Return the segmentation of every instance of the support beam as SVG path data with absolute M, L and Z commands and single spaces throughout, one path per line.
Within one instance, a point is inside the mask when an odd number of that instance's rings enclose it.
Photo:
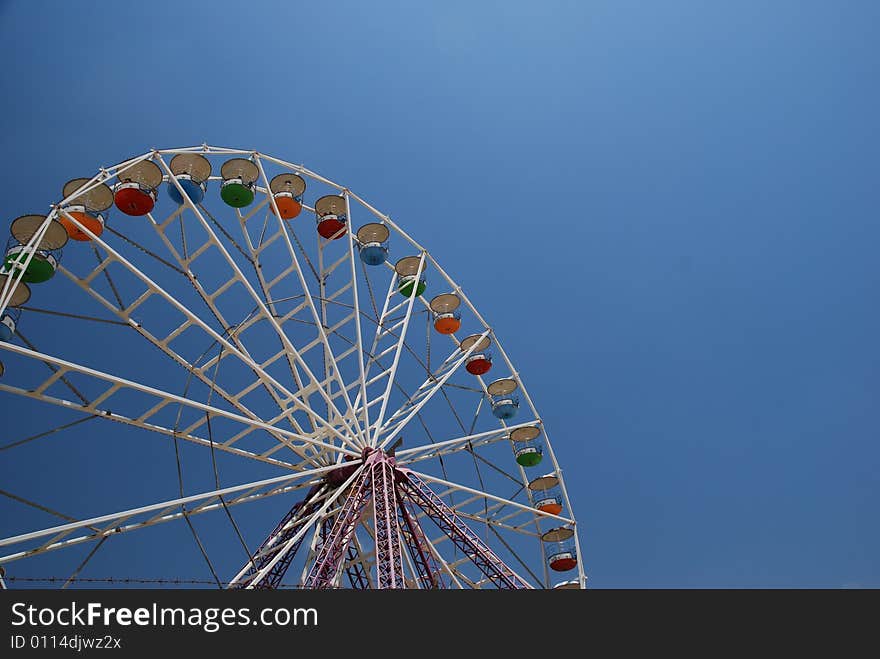
M 400 531 L 397 512 L 397 500 L 394 481 L 393 459 L 382 454 L 382 458 L 376 461 L 373 467 L 372 480 L 372 488 L 374 511 L 374 529 L 376 548 L 377 587 L 383 589 L 394 589 L 405 588 L 405 584 L 402 563 L 402 550 L 400 540 Z
M 458 549 L 462 551 L 498 589 L 529 589 L 533 587 L 513 571 L 475 534 L 463 523 L 455 512 L 451 509 L 413 472 L 401 470 L 400 486 L 405 496 L 421 509 L 455 545 Z
M 310 479 L 337 468 L 333 465 L 290 475 L 286 475 L 166 501 L 142 507 L 82 520 L 6 538 L 0 539 L 0 547 L 17 545 L 40 539 L 49 538 L 41 546 L 0 557 L 0 562 L 7 563 L 21 558 L 104 537 L 178 519 L 185 515 L 189 516 L 223 507 L 223 502 L 230 506 L 265 497 L 284 493 L 303 486 L 295 481 L 305 480 L 307 484 Z M 68 537 L 76 531 L 95 527 L 100 528 L 86 535 Z M 182 508 L 194 504 L 183 513 Z
M 372 467 L 379 454 L 375 453 L 368 457 L 357 479 L 352 486 L 344 505 L 335 522 L 329 538 L 324 542 L 306 579 L 304 587 L 314 589 L 325 589 L 334 587 L 339 571 L 341 561 L 355 532 L 358 522 L 371 494 Z
M 421 589 L 441 589 L 446 587 L 443 581 L 441 569 L 436 565 L 423 533 L 413 513 L 408 509 L 410 503 L 398 495 L 398 502 L 402 534 L 420 585 Z
M 282 556 L 258 583 L 253 579 L 286 546 L 288 542 L 305 523 L 307 519 L 314 511 L 318 495 L 327 488 L 320 483 L 309 490 L 304 499 L 296 503 L 256 551 L 253 557 L 230 583 L 229 588 L 277 589 L 301 545 L 304 535 L 300 537 L 298 542 L 292 543 Z

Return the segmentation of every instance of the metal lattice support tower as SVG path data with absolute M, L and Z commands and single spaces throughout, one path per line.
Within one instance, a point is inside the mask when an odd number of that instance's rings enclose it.
M 427 546 L 426 540 L 413 512 L 408 509 L 409 504 L 401 495 L 398 500 L 401 533 L 413 564 L 416 569 L 419 583 L 422 589 L 441 589 L 446 587 L 442 578 L 442 574 Z
M 307 517 L 314 511 L 314 497 L 322 490 L 322 486 L 316 485 L 310 490 L 302 501 L 296 503 L 282 519 L 277 526 L 256 551 L 247 571 L 240 579 L 231 584 L 229 588 L 245 588 L 249 586 L 259 589 L 274 589 L 278 588 L 286 572 L 294 558 L 302 542 L 302 538 L 291 547 L 260 582 L 252 585 L 251 581 L 275 556 L 278 550 L 285 546 L 288 540 L 293 537 L 306 521 Z
M 358 549 L 352 544 L 350 544 L 347 553 L 347 564 L 345 571 L 352 589 L 371 589 L 368 577 L 360 557 Z
M 402 490 L 449 538 L 480 570 L 498 589 L 531 589 L 530 585 L 514 572 L 460 520 L 457 514 L 438 497 L 424 481 L 408 470 L 398 470 L 401 475 L 400 484 Z
M 354 534 L 361 515 L 371 495 L 372 466 L 377 456 L 382 456 L 378 451 L 368 458 L 362 472 L 352 485 L 347 499 L 333 526 L 329 538 L 324 542 L 304 583 L 304 588 L 324 589 L 333 587 L 343 557 Z
M 372 480 L 374 515 L 374 527 L 376 548 L 377 587 L 384 589 L 404 588 L 405 584 L 402 566 L 402 549 L 400 541 L 400 530 L 397 513 L 397 499 L 394 482 L 395 478 L 393 459 L 381 453 L 381 458 L 377 459 L 372 468 Z
M 357 548 L 354 543 L 350 543 L 346 553 L 346 558 L 345 571 L 352 589 L 371 589 L 370 582 L 363 565 Z M 335 519 L 331 516 L 322 521 L 319 536 L 322 547 L 330 536 Z

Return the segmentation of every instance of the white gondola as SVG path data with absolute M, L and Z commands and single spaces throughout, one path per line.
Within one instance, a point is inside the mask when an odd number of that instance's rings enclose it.
M 492 413 L 497 418 L 501 420 L 508 420 L 512 418 L 516 415 L 519 405 L 519 400 L 511 394 L 518 388 L 518 383 L 513 378 L 503 378 L 494 381 L 488 385 L 487 390 L 490 396 Z
M 538 465 L 543 459 L 543 448 L 538 438 L 541 433 L 540 427 L 536 426 L 525 426 L 515 429 L 510 433 L 509 438 L 512 441 L 516 462 L 523 467 L 533 467 Z

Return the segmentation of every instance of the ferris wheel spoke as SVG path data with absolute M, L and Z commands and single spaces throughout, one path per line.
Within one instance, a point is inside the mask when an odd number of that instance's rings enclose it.
M 242 330 L 239 323 L 231 323 L 224 315 L 218 306 L 216 300 L 240 281 L 235 274 L 211 294 L 207 292 L 201 282 L 191 274 L 189 267 L 197 257 L 215 243 L 210 239 L 194 251 L 191 257 L 180 253 L 166 235 L 165 230 L 175 217 L 180 217 L 182 222 L 186 205 L 181 205 L 163 223 L 155 223 L 151 214 L 147 214 L 156 233 L 174 259 L 197 293 L 222 328 L 236 328 L 227 332 L 229 338 L 241 354 L 251 356 L 241 339 Z M 278 391 L 261 378 L 255 382 L 255 386 L 261 386 L 281 410 L 288 408 Z M 296 431 L 302 433 L 303 429 L 292 416 L 286 416 L 287 420 Z M 245 322 L 259 321 L 260 317 L 254 313 L 258 309 L 254 309 Z M 301 385 L 297 375 L 294 371 L 294 378 L 297 385 Z M 209 368 L 213 361 L 203 368 Z M 260 364 L 261 369 L 265 368 L 265 364 Z M 219 356 L 217 361 L 223 358 Z
M 460 364 L 454 358 L 462 353 L 456 350 L 436 369 L 432 372 L 428 370 L 428 376 L 412 395 L 407 394 L 405 402 L 385 421 L 382 429 L 383 433 L 396 421 L 415 408 L 416 415 L 421 408 L 446 382 Z M 467 353 L 462 360 L 467 359 Z
M 490 498 L 481 493 L 473 495 L 449 506 L 461 516 L 490 528 L 498 528 L 527 536 L 537 537 L 541 535 L 540 526 L 536 523 L 541 519 L 552 519 L 565 524 L 574 524 L 573 520 L 541 511 L 533 507 L 522 505 L 511 510 L 507 503 L 496 502 L 489 504 Z M 480 505 L 473 510 L 467 511 L 463 510 L 474 503 Z M 456 490 L 452 488 L 443 493 L 445 497 Z M 526 521 L 518 521 L 517 518 L 522 518 L 527 517 Z
M 459 511 L 453 509 L 429 487 L 425 479 L 417 472 L 406 470 L 400 479 L 401 493 L 418 507 L 450 540 L 456 548 L 464 553 L 479 570 L 499 588 L 508 589 L 530 588 L 533 587 L 507 566 L 501 558 L 462 521 Z
M 426 379 L 416 392 L 415 396 L 390 417 L 386 424 L 377 431 L 377 437 L 383 434 L 385 438 L 379 446 L 383 448 L 393 441 L 413 418 L 445 384 L 448 380 L 471 355 L 479 343 L 475 342 L 457 359 L 448 367 L 449 359 L 440 367 L 434 377 Z M 405 417 L 389 430 L 388 425 L 401 416 L 406 413 Z M 480 340 L 488 334 L 488 329 L 480 336 Z M 442 372 L 439 378 L 435 376 Z
M 503 508 L 503 504 L 495 504 L 487 507 L 485 503 L 478 498 L 470 502 L 480 502 L 484 507 L 482 511 L 466 512 L 461 511 L 458 506 L 452 506 L 460 516 L 484 526 L 487 528 L 504 529 L 508 531 L 531 537 L 537 538 L 541 535 L 534 531 L 524 528 L 532 524 L 531 518 L 526 524 L 516 526 L 500 521 L 489 514 L 499 511 Z M 517 511 L 514 515 L 525 515 L 526 511 Z
M 311 295 L 297 256 L 292 244 L 274 196 L 270 194 L 270 184 L 258 154 L 254 159 L 267 192 L 267 196 L 277 223 L 278 231 L 282 236 L 295 273 L 303 290 L 306 294 L 306 300 L 329 360 L 332 364 L 331 370 L 337 385 L 342 390 L 342 398 L 346 405 L 347 415 L 343 416 L 333 402 L 328 393 L 319 389 L 330 411 L 344 420 L 350 415 L 355 423 L 353 431 L 358 438 L 361 445 L 366 445 L 366 439 L 363 429 L 359 425 L 341 373 L 338 367 L 331 344 L 325 330 L 326 318 L 319 315 Z M 319 285 L 323 288 L 325 279 L 322 275 Z M 318 256 L 323 259 L 323 249 Z
M 365 552 L 361 542 L 356 533 L 352 539 L 352 543 L 349 547 L 348 552 L 348 560 L 345 567 L 346 573 L 353 588 L 360 589 L 375 589 L 375 582 L 373 576 L 373 567 L 374 563 L 370 561 L 373 554 Z
M 48 539 L 34 548 L 19 551 L 0 557 L 0 564 L 94 540 L 180 519 L 185 516 L 190 516 L 227 507 L 287 493 L 319 482 L 316 478 L 337 467 L 329 466 L 220 489 L 109 514 L 94 517 L 18 535 L 0 539 L 0 547 L 13 547 L 34 541 Z M 92 533 L 70 537 L 77 532 L 87 529 L 93 529 Z
M 470 589 L 480 589 L 493 583 L 492 579 L 482 574 L 473 579 L 461 568 L 468 567 L 474 568 L 471 559 L 467 556 L 462 556 L 446 564 L 447 573 L 456 575 L 467 583 Z M 509 553 L 533 580 L 533 585 L 546 585 L 547 581 L 538 578 L 522 558 L 503 538 L 494 528 L 490 526 L 490 529 Z M 432 541 L 426 538 L 426 542 L 431 544 L 434 552 L 442 559 L 437 547 L 450 540 L 449 536 L 441 535 Z M 464 588 L 459 581 L 458 588 Z
M 288 266 L 271 281 L 266 280 L 260 260 L 260 256 L 264 248 L 272 244 L 280 234 L 276 233 L 264 242 L 261 235 L 261 243 L 255 247 L 245 226 L 248 218 L 244 216 L 241 220 L 242 232 L 250 255 L 261 291 L 266 301 L 269 312 L 277 321 L 278 327 L 283 327 L 285 321 L 294 316 L 300 308 L 305 308 L 305 302 L 297 307 L 287 316 L 282 316 L 278 310 L 278 301 L 273 299 L 272 290 L 277 284 L 293 271 L 295 266 Z M 292 377 L 298 388 L 298 394 L 306 407 L 311 408 L 310 396 L 303 391 L 304 384 L 295 360 L 292 354 L 285 349 L 282 341 L 281 351 L 268 361 L 273 362 L 278 358 L 282 357 L 286 360 Z M 313 415 L 308 416 L 313 432 L 317 430 L 318 425 Z M 260 319 L 255 316 L 254 322 Z M 247 328 L 243 327 L 242 332 Z
M 466 578 L 459 574 L 458 571 L 446 561 L 434 543 L 425 535 L 423 539 L 426 545 L 432 554 L 434 558 L 440 565 L 456 586 L 460 589 L 465 589 L 460 578 Z M 447 536 L 443 536 L 444 539 L 448 539 Z
M 321 241 L 318 248 L 319 292 L 317 299 L 320 306 L 320 314 L 319 337 L 323 351 L 323 359 L 325 374 L 324 385 L 331 400 L 341 398 L 346 410 L 346 416 L 352 419 L 359 433 L 360 441 L 366 446 L 368 439 L 364 429 L 363 420 L 359 418 L 350 396 L 350 390 L 358 385 L 359 379 L 354 379 L 349 385 L 344 381 L 342 361 L 349 355 L 357 355 L 357 348 L 346 350 L 338 354 L 334 351 L 329 339 L 329 335 L 339 335 L 342 328 L 354 323 L 356 329 L 359 321 L 354 310 L 346 314 L 342 318 L 331 325 L 329 314 L 331 305 L 337 308 L 355 308 L 341 301 L 347 293 L 354 290 L 354 282 L 350 279 L 333 291 L 328 290 L 331 274 L 350 258 L 348 252 L 329 267 L 325 267 L 324 258 L 326 243 Z M 338 389 L 333 391 L 333 384 Z
M 408 587 L 407 584 L 413 584 L 413 587 L 421 589 L 423 588 L 421 577 L 412 559 L 411 552 L 401 549 L 402 558 L 401 577 L 403 582 L 402 587 Z M 396 541 L 401 547 L 405 547 L 405 542 L 402 529 L 399 530 L 398 536 Z M 410 576 L 407 580 L 406 573 L 407 569 Z M 402 568 L 406 565 L 406 569 Z
M 344 359 L 358 351 L 357 343 L 340 332 L 340 326 L 351 320 L 347 317 L 335 325 L 329 328 L 328 332 L 351 346 L 336 357 L 340 361 Z M 385 367 L 377 356 L 368 352 L 364 354 L 369 358 L 369 364 L 375 364 L 383 371 L 364 383 L 369 387 L 388 375 L 389 370 Z M 365 408 L 361 405 L 363 388 L 357 394 L 355 402 L 359 412 L 363 412 Z M 404 398 L 409 399 L 408 392 L 396 381 L 393 386 Z M 346 389 L 351 390 L 361 386 L 361 381 L 357 380 L 347 385 Z M 326 386 L 331 382 L 328 378 L 313 386 Z M 318 344 L 316 340 L 305 346 L 304 352 Z M 378 397 L 369 403 L 370 407 L 379 402 L 382 397 Z M 338 397 L 341 392 L 335 392 L 332 397 Z M 397 334 L 389 333 L 395 338 L 399 338 Z
M 62 266 L 58 268 L 65 275 L 111 311 L 128 322 L 143 336 L 169 354 L 168 344 L 190 327 L 195 327 L 201 330 L 217 344 L 255 373 L 260 381 L 284 394 L 291 404 L 291 414 L 298 408 L 308 414 L 315 414 L 312 410 L 267 372 L 248 355 L 244 353 L 213 329 L 204 321 L 106 243 L 81 224 L 78 220 L 62 209 L 62 213 L 83 230 L 90 233 L 94 242 L 102 247 L 108 255 L 105 261 L 113 261 L 119 263 L 138 278 L 147 288 L 125 310 L 119 309 L 91 287 L 90 282 L 98 274 L 94 271 L 84 278 L 79 277 Z M 142 325 L 132 318 L 131 313 L 153 295 L 157 295 L 187 319 L 163 339 L 158 339 L 145 330 Z M 348 438 L 322 419 L 322 425 L 331 428 L 331 432 L 344 444 L 349 444 L 351 448 L 358 449 Z M 191 367 L 187 370 L 195 372 L 187 360 L 179 357 L 178 362 Z
M 330 507 L 356 479 L 360 477 L 364 469 L 364 465 L 360 465 L 335 492 L 328 496 L 318 510 L 310 516 L 308 520 L 296 534 L 286 541 L 274 558 L 267 562 L 254 576 L 247 587 L 252 588 L 254 583 L 260 583 L 272 569 L 282 558 L 285 553 L 306 534 L 313 524 L 322 519 Z
M 433 555 L 427 545 L 426 537 L 418 522 L 411 502 L 402 497 L 398 497 L 398 512 L 400 520 L 401 542 L 407 549 L 406 555 L 415 581 L 421 588 L 428 589 L 447 588 L 442 576 L 442 571 L 437 565 Z
M 330 382 L 339 382 L 339 375 L 335 371 L 320 381 L 313 380 L 306 385 L 298 378 L 300 388 L 296 395 L 303 400 L 305 405 L 311 408 L 311 396 L 320 392 L 325 398 L 329 397 L 331 414 L 329 416 L 332 423 L 340 422 L 356 438 L 355 443 L 362 441 L 359 436 L 360 430 L 354 414 L 350 410 L 343 414 L 339 413 L 334 401 L 345 392 L 341 389 L 334 393 L 330 392 L 329 386 Z M 317 346 L 326 346 L 326 333 L 334 333 L 352 317 L 347 318 L 333 326 L 325 329 L 322 325 L 295 317 L 297 313 L 309 307 L 311 300 L 310 294 L 307 290 L 304 296 L 306 300 L 290 311 L 282 316 L 276 313 L 273 307 L 268 307 L 278 319 L 279 326 L 292 321 L 303 323 L 318 329 L 316 338 L 299 349 L 299 355 L 304 359 L 306 354 Z M 269 362 L 284 356 L 290 362 L 292 358 L 288 350 L 282 347 L 282 351 L 273 356 Z M 352 350 L 334 358 L 336 364 L 354 351 Z M 282 235 L 280 229 L 273 237 Z M 266 284 L 267 288 L 275 285 L 271 282 Z M 272 300 L 267 292 L 267 299 L 271 304 Z M 272 281 L 278 281 L 283 274 Z
M 499 503 L 487 504 L 487 499 L 481 495 L 474 495 L 464 500 L 449 504 L 449 508 L 461 517 L 488 527 L 494 527 L 501 528 L 527 536 L 538 537 L 540 533 L 524 529 L 525 525 L 515 526 L 505 522 L 511 517 L 520 516 L 532 511 L 517 510 L 509 515 L 498 519 L 494 514 L 504 509 L 505 504 Z M 483 506 L 482 510 L 472 511 L 465 511 L 466 507 L 477 503 Z M 443 498 L 456 490 L 450 489 L 437 495 Z M 531 525 L 531 520 L 527 523 Z
M 161 157 L 157 155 L 157 160 L 166 173 L 178 188 L 187 204 L 214 246 L 220 253 L 233 273 L 236 280 L 243 287 L 257 307 L 260 314 L 272 328 L 285 349 L 289 352 L 293 360 L 297 362 L 311 383 L 318 380 L 302 357 L 278 324 L 274 316 L 266 306 L 264 299 L 258 294 L 237 264 L 205 218 L 201 208 L 192 201 L 180 185 L 175 175 Z M 279 386 L 282 393 L 298 402 L 300 407 L 308 414 L 314 414 L 312 408 L 301 401 L 292 393 L 275 381 L 273 385 Z M 294 253 L 291 248 L 291 256 L 297 272 L 301 280 L 304 292 L 309 293 L 307 288 Z M 349 442 L 340 432 L 340 439 Z M 332 402 L 328 400 L 328 406 L 334 409 Z M 310 296 L 306 295 L 307 302 L 311 300 Z M 258 168 L 261 163 L 257 162 Z
M 268 464 L 288 470 L 297 470 L 309 465 L 321 465 L 320 461 L 316 459 L 324 454 L 318 453 L 298 463 L 294 463 L 272 458 L 272 450 L 259 453 L 226 444 L 221 444 L 185 431 L 176 430 L 136 418 L 128 417 L 108 409 L 94 408 L 92 412 L 87 411 L 79 404 L 69 400 L 58 398 L 44 394 L 40 395 L 27 390 L 4 384 L 0 384 L 0 390 L 5 392 L 30 398 L 68 409 L 73 409 L 90 414 L 83 419 L 94 418 L 116 422 L 167 436 L 171 438 L 178 438 L 201 446 L 218 450 L 240 457 Z M 149 412 L 143 416 L 150 416 Z
M 476 451 L 472 445 L 466 446 L 466 450 L 471 454 L 475 461 L 479 461 L 517 485 L 517 486 L 522 489 L 524 478 L 518 478 L 501 468 L 493 462 L 488 460 Z M 475 462 L 475 467 L 479 466 Z
M 434 443 L 408 448 L 399 449 L 394 453 L 398 464 L 405 465 L 448 455 L 465 450 L 469 447 L 476 448 L 494 443 L 508 438 L 509 433 L 517 428 L 533 426 L 538 423 L 538 419 L 502 428 L 458 437 Z
M 32 262 L 37 252 L 36 248 L 43 240 L 51 224 L 57 208 L 62 207 L 74 197 L 90 190 L 103 183 L 110 172 L 102 169 L 98 174 L 87 180 L 82 189 L 65 196 L 61 203 L 53 207 L 53 212 L 46 215 L 40 225 L 23 244 L 25 257 L 21 262 L 21 267 L 15 269 L 11 276 L 5 277 L 3 285 L 0 289 L 0 316 L 6 311 L 14 293 L 23 280 L 28 267 Z M 111 170 L 122 172 L 137 163 L 150 157 L 151 152 L 114 166 Z M 103 266 L 96 269 L 95 276 L 102 270 Z M 82 227 L 80 223 L 76 222 L 75 226 Z M 94 235 L 90 231 L 88 235 Z
M 388 314 L 389 305 L 393 295 L 395 279 L 393 270 L 389 280 L 388 288 L 381 313 L 376 320 L 376 327 L 368 356 L 369 358 L 365 365 L 364 376 L 365 380 L 363 389 L 359 390 L 355 398 L 355 407 L 362 406 L 367 415 L 370 407 L 381 401 L 381 396 L 370 401 L 367 394 L 367 389 L 380 380 L 390 372 L 390 368 L 386 369 L 379 360 L 381 356 L 393 349 L 393 345 L 383 351 L 381 355 L 376 354 L 382 338 L 392 333 L 384 329 L 384 322 Z M 369 378 L 373 363 L 383 370 L 376 376 Z M 364 272 L 364 276 L 372 297 L 372 290 L 369 286 L 369 280 Z M 396 334 L 393 338 L 399 338 Z
M 314 528 L 311 544 L 313 548 L 319 530 L 326 521 L 319 521 L 315 525 L 311 519 L 317 506 L 331 494 L 332 488 L 325 484 L 313 486 L 302 500 L 297 502 L 245 565 L 227 585 L 231 588 L 277 588 L 280 584 L 301 546 L 305 536 L 300 533 L 291 545 L 288 541 L 304 527 Z M 265 566 L 277 558 L 265 577 L 257 581 L 257 576 Z
M 272 289 L 286 279 L 288 275 L 296 270 L 296 264 L 287 267 L 270 281 L 266 281 L 259 258 L 266 249 L 284 235 L 280 229 L 266 239 L 265 232 L 265 225 L 258 244 L 255 246 L 245 226 L 249 218 L 253 215 L 253 211 L 245 216 L 239 215 L 245 241 L 251 254 L 258 280 L 269 310 L 278 322 L 278 326 L 283 328 L 286 323 L 294 321 L 307 324 L 314 327 L 314 322 L 305 321 L 296 317 L 299 312 L 307 308 L 309 304 L 310 293 L 306 288 L 302 294 L 277 298 L 272 298 Z M 312 409 L 311 396 L 323 384 L 312 382 L 304 384 L 296 365 L 296 361 L 293 356 L 284 346 L 282 341 L 281 350 L 263 364 L 267 366 L 283 356 L 287 361 L 298 388 L 297 395 L 308 408 Z M 304 299 L 302 302 L 283 315 L 278 312 L 277 304 L 294 299 Z M 298 349 L 302 359 L 315 346 L 322 342 L 319 335 L 315 340 Z M 311 416 L 310 419 L 313 431 L 317 431 L 317 426 Z M 254 321 L 249 321 L 241 327 L 242 332 Z M 269 213 L 268 202 L 264 200 L 260 205 L 267 205 L 267 222 Z
M 318 453 L 323 450 L 359 457 L 359 453 L 303 435 L 275 427 L 261 421 L 247 418 L 233 412 L 96 370 L 65 360 L 8 343 L 1 343 L 0 348 L 27 358 L 55 366 L 57 371 L 34 389 L 25 389 L 0 383 L 0 390 L 42 400 L 65 407 L 103 416 L 167 434 L 176 435 L 180 433 L 149 422 L 150 417 L 156 414 L 168 404 L 177 404 L 214 417 L 221 417 L 248 427 L 256 426 L 285 445 L 303 458 L 314 459 L 304 450 L 308 445 Z M 145 413 L 124 415 L 97 409 L 94 402 L 86 406 L 50 396 L 47 392 L 53 382 L 66 373 L 75 373 L 95 381 L 107 383 L 107 388 L 96 400 L 106 401 L 123 390 L 130 390 L 145 395 L 153 404 Z M 228 445 L 190 436 L 190 441 L 224 450 L 232 448 Z M 302 446 L 294 445 L 293 440 L 301 442 Z M 234 450 L 238 455 L 244 452 Z M 258 458 L 250 453 L 250 457 Z
M 248 419 L 257 420 L 257 416 L 240 401 L 242 397 L 261 384 L 259 380 L 235 395 L 229 393 L 219 386 L 214 378 L 209 378 L 206 374 L 216 361 L 211 360 L 201 368 L 197 368 L 170 348 L 167 341 L 160 341 L 142 327 L 138 327 L 129 317 L 129 322 L 124 325 L 133 328 L 152 344 L 160 349 L 175 362 L 206 385 L 221 398 Z M 47 366 L 56 373 L 58 380 L 65 383 L 81 401 L 82 405 L 95 407 L 97 416 L 118 421 L 146 429 L 177 436 L 199 444 L 209 445 L 208 440 L 188 435 L 191 431 L 205 423 L 205 417 L 201 418 L 182 433 L 165 428 L 152 422 L 146 423 L 147 419 L 157 413 L 164 406 L 171 402 L 167 400 L 160 400 L 155 407 L 136 418 L 131 418 L 96 408 L 99 401 L 88 402 L 59 370 L 57 366 L 47 362 Z M 247 428 L 219 448 L 250 458 L 261 459 L 257 454 L 237 449 L 227 448 L 243 436 L 255 431 L 256 427 L 252 426 Z M 42 396 L 47 402 L 69 406 L 77 405 L 64 400 Z M 36 398 L 33 391 L 11 388 L 6 390 Z M 91 294 L 105 303 L 106 308 L 113 308 L 99 294 L 89 289 Z M 271 460 L 270 463 L 290 468 L 290 462 Z M 24 342 L 35 352 L 39 352 L 32 344 L 19 334 Z M 284 419 L 285 413 L 278 417 Z
M 376 589 L 374 569 L 376 565 L 375 536 L 371 525 L 371 519 L 360 519 L 359 524 L 359 529 L 363 529 L 364 540 L 370 543 L 373 548 L 366 548 L 364 543 L 359 536 L 358 532 L 353 533 L 345 555 L 345 559 L 341 562 L 340 576 L 345 573 L 351 583 L 356 583 L 355 588 L 362 589 Z M 305 583 L 310 565 L 306 565 L 302 583 Z M 332 523 L 325 534 L 328 539 Z
M 488 526 L 490 530 L 498 540 L 514 558 L 519 564 L 531 577 L 536 585 L 537 584 L 549 585 L 549 580 L 546 574 L 544 580 L 537 576 L 528 564 L 512 546 L 506 541 L 498 530 L 492 526 Z
M 489 580 L 484 576 L 473 578 L 465 574 L 461 568 L 466 566 L 468 567 L 472 567 L 470 559 L 467 557 L 463 557 L 453 562 L 451 566 L 459 574 L 460 578 L 466 581 L 470 589 L 476 590 L 480 590 Z
M 381 404 L 375 424 L 371 444 L 377 445 L 391 391 L 395 378 L 412 313 L 413 306 L 416 298 L 415 288 L 406 300 L 406 315 L 400 323 L 400 335 L 395 348 L 392 364 L 388 373 L 388 381 L 384 393 L 381 397 Z M 419 257 L 418 266 L 416 272 L 421 273 L 424 266 L 426 253 L 422 252 Z M 396 329 L 396 325 L 390 329 Z M 382 356 L 381 352 L 378 357 Z
M 302 572 L 299 579 L 299 583 L 303 583 L 307 576 L 311 564 L 317 554 L 320 545 L 325 539 L 328 532 L 328 527 L 332 527 L 333 522 L 335 518 L 332 512 L 328 512 L 322 519 L 317 521 L 313 526 L 311 536 L 308 545 L 308 552 L 303 564 Z M 344 506 L 344 499 L 340 504 Z
M 334 392 L 329 392 L 329 387 L 337 381 L 337 375 L 329 374 L 323 380 L 311 383 L 303 387 L 298 393 L 306 402 L 317 391 L 324 390 L 332 402 L 358 385 L 357 380 Z M 352 320 L 354 315 L 350 314 L 344 318 L 326 329 L 326 333 L 338 336 L 341 340 L 354 344 L 334 357 L 337 371 L 341 362 L 357 352 L 357 347 L 352 341 L 340 333 L 340 329 Z M 314 348 L 323 345 L 319 337 L 304 345 L 300 352 L 303 356 Z M 358 424 L 355 412 L 347 412 L 344 418 L 353 423 Z M 273 356 L 267 363 L 278 359 L 285 353 L 283 351 Z M 289 314 L 281 318 L 287 323 Z M 311 325 L 308 321 L 300 321 Z
M 520 532 L 519 529 L 502 524 L 493 524 L 487 524 L 487 529 L 492 533 L 517 562 L 530 576 L 535 584 L 542 584 L 546 585 L 548 578 L 542 579 L 537 576 L 519 554 L 504 538 L 498 530 L 500 528 L 507 528 L 509 531 Z M 474 588 L 479 588 L 492 582 L 485 575 L 483 578 L 471 583 Z M 453 568 L 469 563 L 468 557 L 464 557 L 452 563 Z M 497 510 L 502 504 L 495 504 L 488 509 L 491 510 Z M 482 520 L 475 516 L 468 517 L 474 521 L 482 522 Z M 437 540 L 439 545 L 447 536 L 443 536 Z M 528 533 L 527 535 L 536 536 L 540 534 Z M 467 517 L 460 512 L 457 514 Z
M 356 345 L 354 346 L 356 351 L 360 389 L 359 394 L 361 400 L 367 401 L 366 380 L 366 374 L 364 360 L 364 352 L 360 305 L 357 282 L 358 281 L 353 230 L 348 230 L 348 246 L 351 277 L 352 295 L 354 306 L 354 316 Z M 364 405 L 362 409 L 362 417 L 361 426 L 366 434 L 370 426 L 368 406 Z M 350 198 L 347 190 L 344 195 L 346 207 L 346 215 L 350 228 L 352 225 L 352 218 Z M 356 408 L 354 403 L 351 408 Z
M 425 481 L 446 487 L 451 490 L 455 490 L 484 498 L 511 508 L 527 512 L 537 517 L 555 520 L 567 524 L 574 524 L 574 520 L 568 518 L 542 511 L 515 501 L 477 490 L 463 485 L 439 478 L 420 472 L 412 472 Z
M 439 548 L 443 548 L 445 543 L 452 544 L 450 536 L 445 535 L 441 535 L 431 540 L 426 537 L 426 542 L 432 550 L 438 560 L 443 566 L 447 574 L 450 575 L 456 585 L 460 589 L 479 589 L 478 580 L 464 570 L 465 567 L 473 569 L 474 567 L 472 559 L 466 555 L 454 559 L 447 562 L 443 557 Z M 450 546 L 450 551 L 455 548 Z M 458 552 L 454 555 L 458 556 Z

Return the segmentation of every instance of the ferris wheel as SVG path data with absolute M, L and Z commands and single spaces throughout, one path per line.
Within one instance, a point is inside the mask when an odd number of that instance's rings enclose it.
M 0 560 L 6 585 L 16 585 L 16 575 L 64 569 L 65 585 L 115 577 L 100 570 L 106 547 L 149 548 L 150 534 L 173 525 L 185 526 L 204 561 L 188 566 L 172 548 L 166 567 L 181 584 L 181 569 L 209 571 L 216 585 L 232 588 L 585 588 L 577 528 L 563 476 L 540 416 L 495 332 L 433 256 L 394 221 L 347 188 L 301 166 L 255 151 L 205 146 L 154 150 L 61 185 L 47 215 L 16 209 L 0 274 L 0 386 L 6 414 L 2 459 L 32 486 L 27 496 L 2 489 L 3 501 L 20 512 L 0 529 Z M 177 466 L 145 459 L 127 480 L 137 483 L 134 506 L 108 492 L 95 494 L 86 514 L 56 509 L 65 489 L 81 501 L 91 474 L 112 472 L 114 454 L 88 448 L 84 428 L 129 455 L 172 445 Z M 69 458 L 82 464 L 51 466 L 56 450 L 38 445 L 70 436 Z M 269 524 L 256 510 L 278 501 Z M 107 561 L 107 570 L 119 570 L 120 561 Z M 211 476 L 187 481 L 198 470 Z

